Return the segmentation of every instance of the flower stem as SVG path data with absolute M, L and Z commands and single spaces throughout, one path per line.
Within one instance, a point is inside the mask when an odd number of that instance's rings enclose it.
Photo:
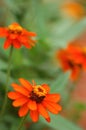
M 5 95 L 3 103 L 1 110 L 0 116 L 3 116 L 4 113 L 6 108 L 7 102 L 7 95 L 9 83 L 10 77 L 10 73 L 11 61 L 13 49 L 13 45 L 12 47 L 11 45 L 10 52 L 8 60 L 8 64 L 7 75 L 6 84 L 5 91 Z
M 24 123 L 27 116 L 26 114 L 25 118 L 24 116 L 21 121 L 17 130 L 21 130 L 22 127 Z

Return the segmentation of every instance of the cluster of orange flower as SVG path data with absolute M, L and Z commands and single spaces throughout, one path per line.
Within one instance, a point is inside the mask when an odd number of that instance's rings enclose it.
M 38 85 L 37 86 L 35 82 L 32 84 L 28 81 L 22 78 L 19 79 L 21 85 L 19 85 L 15 83 L 12 84 L 12 86 L 15 91 L 11 92 L 8 93 L 8 97 L 13 100 L 13 106 L 16 107 L 20 107 L 19 111 L 18 113 L 20 117 L 22 117 L 28 114 L 29 110 L 30 112 L 30 116 L 34 122 L 38 121 L 39 117 L 39 115 L 42 115 L 46 120 L 46 121 L 50 122 L 50 117 L 48 111 L 52 112 L 53 114 L 57 114 L 62 109 L 60 105 L 56 103 L 60 101 L 60 95 L 58 94 L 50 94 L 50 87 L 46 84 Z M 86 70 L 86 48 L 75 45 L 70 44 L 66 49 L 61 49 L 58 51 L 56 55 L 60 62 L 60 64 L 63 70 L 66 71 L 71 70 L 71 78 L 72 80 L 76 80 L 81 70 Z M 14 23 L 12 24 L 6 28 L 0 28 L 0 37 L 5 37 L 6 39 L 5 43 L 4 44 L 4 49 L 6 49 L 10 46 L 12 46 L 16 48 L 20 48 L 23 44 L 26 48 L 32 48 L 30 47 L 34 46 L 36 41 L 31 38 L 36 36 L 36 33 L 32 32 L 30 32 L 22 28 L 19 24 L 15 23 Z
M 79 74 L 82 69 L 85 70 L 86 70 L 86 48 L 85 47 L 81 47 L 77 45 L 73 45 L 71 44 L 65 49 L 60 49 L 57 53 L 56 55 L 60 62 L 61 67 L 63 70 L 65 72 L 69 70 L 71 70 L 71 78 L 72 80 L 76 80 L 78 78 Z
M 13 83 L 12 86 L 15 91 L 14 92 L 10 92 L 8 93 L 8 97 L 13 100 L 13 106 L 16 107 L 20 107 L 19 111 L 18 113 L 20 117 L 22 117 L 28 114 L 29 110 L 30 112 L 30 116 L 34 122 L 38 121 L 39 115 L 42 115 L 46 120 L 46 121 L 50 122 L 50 117 L 48 113 L 48 110 L 54 114 L 57 114 L 62 109 L 60 105 L 56 103 L 60 101 L 60 95 L 58 94 L 49 94 L 50 88 L 47 84 L 37 85 L 35 84 L 37 83 L 33 83 L 33 85 L 28 81 L 22 78 L 19 79 L 19 80 L 21 84 L 22 85 L 20 85 Z M 0 37 L 2 37 L 6 38 L 6 40 L 4 44 L 4 49 L 6 49 L 10 46 L 12 46 L 16 48 L 20 48 L 23 44 L 26 48 L 32 48 L 30 47 L 34 46 L 36 41 L 31 38 L 36 36 L 36 33 L 32 32 L 30 32 L 24 29 L 17 23 L 14 23 L 9 26 L 5 28 L 0 28 Z

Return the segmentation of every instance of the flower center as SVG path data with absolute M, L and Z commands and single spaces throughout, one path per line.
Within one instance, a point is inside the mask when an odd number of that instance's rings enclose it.
M 22 32 L 22 28 L 19 24 L 15 23 L 10 25 L 9 24 L 8 29 L 10 33 L 19 34 Z
M 47 93 L 47 92 L 42 86 L 38 85 L 36 86 L 35 86 L 33 90 L 30 94 L 30 99 L 36 101 L 37 103 L 41 103 L 45 97 Z
M 73 61 L 69 60 L 68 61 L 69 66 L 71 69 L 75 66 L 74 65 Z

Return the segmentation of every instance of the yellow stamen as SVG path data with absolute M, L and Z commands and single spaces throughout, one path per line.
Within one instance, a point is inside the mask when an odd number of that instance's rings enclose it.
M 11 31 L 15 31 L 18 32 L 16 31 L 21 32 L 22 31 L 22 27 L 17 24 L 12 24 L 8 26 L 9 30 Z
M 41 96 L 45 96 L 47 93 L 48 92 L 44 89 L 46 88 L 44 88 L 40 85 L 38 85 L 34 87 L 33 92 L 39 96 L 40 97 Z

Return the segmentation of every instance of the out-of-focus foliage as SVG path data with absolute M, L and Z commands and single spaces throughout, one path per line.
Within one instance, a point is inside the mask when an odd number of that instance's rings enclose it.
M 64 109 L 68 97 L 67 84 L 69 80 L 69 73 L 63 74 L 61 70 L 59 68 L 56 61 L 55 56 L 56 52 L 59 48 L 67 46 L 67 45 L 70 41 L 75 39 L 77 37 L 85 30 L 86 26 L 86 19 L 85 15 L 79 19 L 75 19 L 68 17 L 62 15 L 62 12 L 61 7 L 65 1 L 66 0 L 11 0 L 0 0 L 0 26 L 7 26 L 13 22 L 17 22 L 27 29 L 27 30 L 34 31 L 37 33 L 37 43 L 35 47 L 29 50 L 23 47 L 20 49 L 14 49 L 12 59 L 11 74 L 9 86 L 9 90 L 11 90 L 11 88 L 10 83 L 15 82 L 13 81 L 17 82 L 17 79 L 21 77 L 26 78 L 26 79 L 31 81 L 34 79 L 38 84 L 42 83 L 46 83 L 50 85 L 51 87 L 51 92 L 57 93 L 56 92 L 61 94 L 61 100 L 62 98 L 61 104 Z M 43 120 L 40 121 L 42 122 L 31 126 L 30 119 L 28 119 L 29 125 L 27 129 L 35 130 L 38 129 L 42 130 L 44 128 L 48 130 L 54 129 L 61 130 L 81 130 L 81 128 L 79 128 L 72 123 L 71 123 L 60 116 L 55 116 L 55 117 L 51 115 L 52 120 L 50 124 L 46 123 L 46 125 L 45 125 Z M 6 75 L 8 63 L 8 58 L 10 49 L 6 50 L 3 49 L 3 44 L 4 40 L 0 38 L 0 93 L 0 107 L 2 106 L 4 93 L 4 89 L 6 85 Z M 3 119 L 3 121 L 0 125 L 0 130 L 16 130 L 20 120 L 17 114 L 17 110 L 15 109 L 11 106 L 11 102 L 9 101 L 5 115 Z M 86 3 L 85 1 L 83 2 L 79 0 L 77 0 L 83 7 L 86 11 Z M 25 130 L 25 125 L 24 128 L 21 128 Z

